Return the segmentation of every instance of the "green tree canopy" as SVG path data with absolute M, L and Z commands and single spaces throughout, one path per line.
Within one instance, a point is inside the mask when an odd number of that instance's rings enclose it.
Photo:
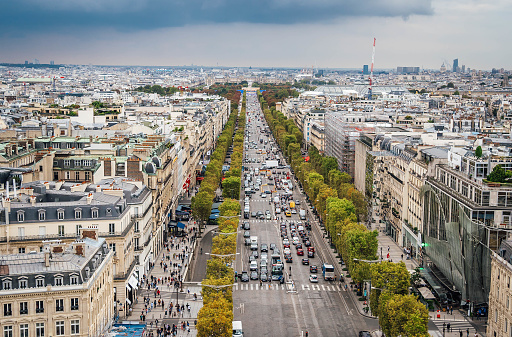
M 381 295 L 379 313 L 379 322 L 385 335 L 391 337 L 407 336 L 422 337 L 428 337 L 428 322 L 429 318 L 427 308 L 412 295 L 405 295 L 393 294 L 386 291 Z

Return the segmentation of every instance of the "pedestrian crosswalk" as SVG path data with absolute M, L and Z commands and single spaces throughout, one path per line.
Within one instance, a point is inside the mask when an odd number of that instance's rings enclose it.
M 475 329 L 471 324 L 471 323 L 466 320 L 433 320 L 434 323 L 440 332 L 442 332 L 444 327 L 446 332 L 449 332 L 448 329 L 448 324 L 450 324 L 450 332 L 457 332 L 461 331 L 466 332 L 467 328 L 469 331 L 474 333 Z
M 233 288 L 234 291 L 247 291 L 270 290 L 292 290 L 292 286 L 289 284 L 263 283 L 260 287 L 260 283 L 234 283 Z M 309 284 L 303 284 L 300 286 L 295 286 L 303 291 L 319 291 L 334 292 L 345 291 L 344 288 L 337 285 L 310 284 Z

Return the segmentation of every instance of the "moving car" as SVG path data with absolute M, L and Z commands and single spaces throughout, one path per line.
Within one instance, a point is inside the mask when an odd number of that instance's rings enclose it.
M 250 238 L 250 232 L 246 230 L 247 231 L 245 231 L 243 236 L 245 237 L 243 238 Z
M 250 275 L 250 279 L 253 280 L 257 280 L 258 278 L 258 272 L 256 271 L 252 271 Z
M 303 258 L 302 260 L 302 264 L 305 265 L 309 265 L 309 259 L 307 258 Z
M 315 265 L 310 265 L 310 273 L 317 273 L 318 271 L 317 266 Z
M 242 271 L 241 278 L 241 282 L 249 282 L 249 276 L 247 272 L 248 271 Z
M 313 274 L 311 274 L 309 278 L 310 282 L 313 283 L 318 283 L 318 276 Z

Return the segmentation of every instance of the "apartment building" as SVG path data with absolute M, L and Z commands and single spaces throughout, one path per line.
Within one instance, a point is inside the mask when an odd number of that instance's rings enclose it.
M 115 312 L 114 308 L 113 265 L 114 252 L 110 250 L 104 238 L 90 238 L 98 235 L 95 228 L 86 228 L 81 239 L 65 244 L 58 240 L 38 242 L 43 245 L 43 250 L 12 254 L 1 254 L 0 259 L 0 333 L 5 336 L 102 336 L 112 324 Z
M 161 243 L 161 237 L 153 239 L 151 193 L 141 182 L 119 181 L 106 181 L 97 185 L 84 183 L 78 184 L 61 182 L 35 182 L 24 185 L 17 192 L 9 191 L 9 197 L 3 197 L 0 213 L 2 230 L 0 234 L 0 253 L 5 254 L 22 254 L 33 251 L 40 252 L 44 250 L 40 240 L 56 239 L 62 242 L 71 242 L 80 236 L 81 229 L 92 226 L 98 229 L 99 235 L 105 238 L 106 242 L 113 253 L 113 268 L 114 286 L 116 290 L 116 300 L 120 302 L 118 308 L 134 301 L 137 282 L 147 270 L 150 262 L 154 262 L 155 253 Z
M 512 270 L 512 242 L 509 240 L 503 242 L 498 253 L 494 252 L 491 255 L 491 272 L 488 313 L 487 328 L 486 332 L 488 336 L 504 336 L 508 337 L 512 336 L 512 310 L 511 306 L 512 294 L 511 286 Z

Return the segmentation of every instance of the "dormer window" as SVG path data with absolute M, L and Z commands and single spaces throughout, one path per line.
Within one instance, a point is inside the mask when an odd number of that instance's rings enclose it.
M 38 214 L 39 221 L 42 221 L 46 220 L 46 211 L 44 210 L 40 210 L 39 209 Z
M 92 218 L 98 218 L 99 214 L 99 209 L 97 208 L 92 208 L 91 210 Z
M 26 212 L 22 211 L 18 211 L 17 214 L 18 223 L 19 222 L 23 222 L 24 220 L 24 213 Z
M 38 278 L 36 278 L 36 287 L 44 287 L 45 285 L 44 278 L 42 277 Z
M 58 208 L 57 213 L 58 220 L 64 220 L 64 209 L 59 209 Z
M 59 277 L 55 277 L 55 286 L 62 286 L 63 284 L 63 277 L 61 276 L 57 276 Z
M 82 217 L 82 210 L 79 208 L 75 208 L 75 219 L 81 219 Z
M 22 289 L 26 289 L 28 285 L 28 281 L 25 279 L 21 280 L 18 281 L 19 285 L 19 288 Z
M 4 290 L 8 290 L 12 289 L 12 281 L 7 279 L 2 281 L 2 289 Z
M 77 285 L 79 280 L 78 276 L 74 275 L 70 277 L 70 284 L 73 285 Z

